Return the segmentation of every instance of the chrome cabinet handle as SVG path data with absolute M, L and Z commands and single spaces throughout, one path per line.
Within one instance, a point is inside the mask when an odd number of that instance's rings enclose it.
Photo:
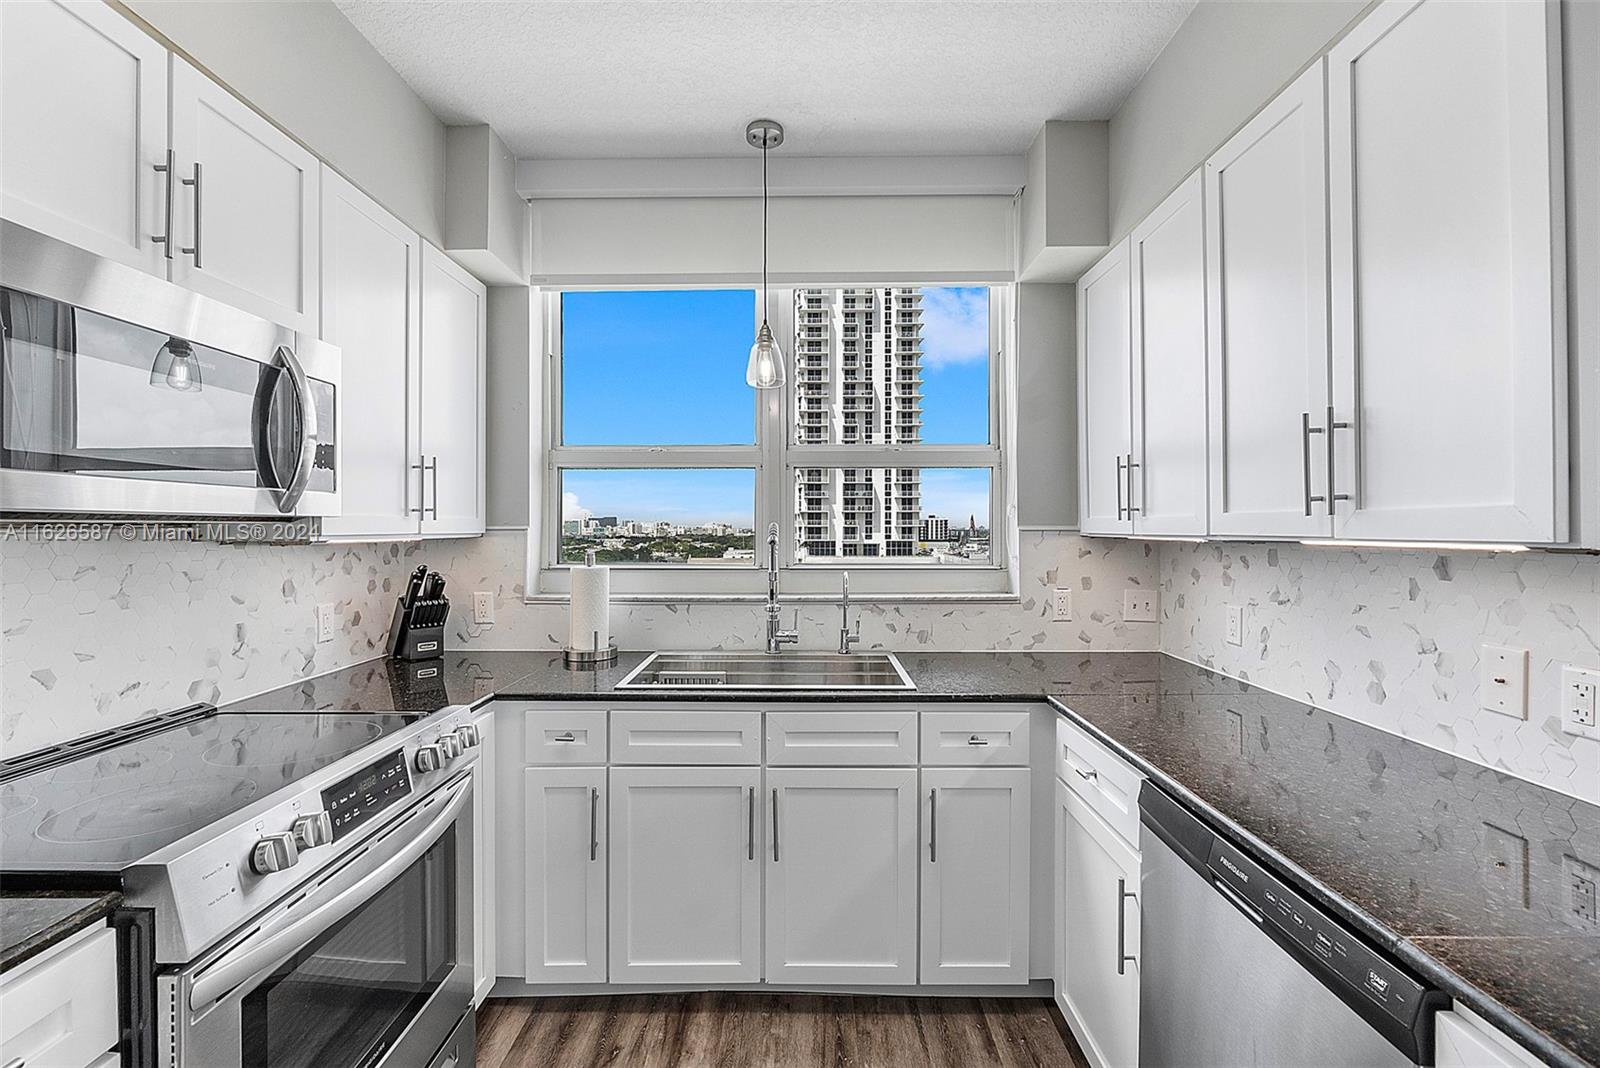
M 1309 518 L 1312 514 L 1312 503 L 1318 501 L 1327 501 L 1324 495 L 1311 495 L 1311 470 L 1310 439 L 1312 434 L 1323 434 L 1323 428 L 1310 425 L 1310 412 L 1302 412 L 1302 442 L 1304 515 Z
M 591 787 L 590 836 L 590 862 L 597 860 L 598 845 L 597 828 L 598 791 L 596 787 Z
M 755 859 L 754 836 L 754 824 L 755 820 L 754 811 L 754 787 L 749 787 L 747 798 L 747 857 L 751 862 Z
M 772 815 L 772 829 L 773 833 L 772 844 L 773 862 L 778 862 L 780 858 L 779 843 L 778 800 L 778 791 L 775 787 L 771 793 Z
M 575 736 L 570 732 L 566 732 L 555 737 L 553 741 L 557 743 L 568 743 L 575 742 Z
M 1134 484 L 1133 473 L 1135 469 L 1143 467 L 1142 465 L 1134 462 L 1130 452 L 1125 466 L 1127 481 L 1127 489 L 1126 493 L 1127 501 L 1126 512 L 1130 522 L 1135 512 L 1142 512 L 1142 508 L 1136 508 L 1132 503 L 1134 492 Z
M 971 735 L 966 743 L 970 746 L 987 746 L 989 743 L 987 739 L 983 739 L 976 735 Z
M 182 179 L 183 185 L 192 186 L 194 191 L 194 243 L 192 247 L 183 248 L 181 252 L 192 256 L 195 269 L 202 269 L 202 165 L 197 160 L 193 165 L 193 178 Z
M 1128 962 L 1136 962 L 1136 956 L 1127 954 L 1125 944 L 1126 923 L 1125 918 L 1125 906 L 1127 899 L 1132 898 L 1136 899 L 1136 895 L 1126 890 L 1125 883 L 1125 878 L 1119 877 L 1117 881 L 1118 895 L 1117 909 L 1118 913 L 1117 934 L 1117 951 L 1118 955 L 1117 970 L 1119 975 L 1125 974 L 1125 967 Z
M 936 789 L 930 789 L 930 824 L 929 855 L 930 863 L 937 863 L 937 811 L 936 807 L 937 793 Z
M 1085 771 L 1073 766 L 1073 771 L 1081 778 L 1087 781 L 1095 781 L 1098 777 L 1098 770 Z
M 419 499 L 424 503 L 411 509 L 413 513 L 426 517 L 431 513 L 431 518 L 438 519 L 438 473 L 437 469 L 438 457 L 434 457 L 431 463 L 427 462 L 427 457 L 423 455 L 418 458 L 424 462 L 411 465 L 411 469 L 421 472 L 419 479 Z M 431 508 L 426 505 L 427 495 L 427 474 L 431 470 L 433 477 L 433 504 Z
M 1351 499 L 1350 494 L 1340 494 L 1336 492 L 1336 463 L 1333 430 L 1352 429 L 1352 423 L 1336 421 L 1334 407 L 1330 404 L 1327 408 L 1326 425 L 1328 429 L 1326 438 L 1327 482 L 1327 511 L 1331 517 L 1335 512 L 1335 502 L 1343 500 L 1347 501 Z
M 1125 510 L 1123 502 L 1123 473 L 1124 460 L 1122 455 L 1118 454 L 1116 458 L 1116 481 L 1117 503 L 1117 520 L 1120 521 L 1124 518 Z
M 169 260 L 175 259 L 172 240 L 175 191 L 174 179 L 175 165 L 175 151 L 169 148 L 166 152 L 165 163 L 154 165 L 154 171 L 165 175 L 165 193 L 164 197 L 165 215 L 165 228 L 162 234 L 152 235 L 151 242 L 164 245 L 164 257 Z M 10 1064 L 5 1068 L 13 1068 Z
M 430 509 L 432 519 L 438 520 L 439 484 L 439 457 L 435 455 L 432 461 L 432 492 L 433 502 Z

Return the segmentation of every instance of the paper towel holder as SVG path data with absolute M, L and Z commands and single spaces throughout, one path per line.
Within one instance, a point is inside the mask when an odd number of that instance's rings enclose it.
M 593 649 L 577 649 L 567 648 L 563 650 L 564 662 L 568 668 L 597 668 L 614 664 L 618 658 L 618 647 L 614 642 L 604 649 L 598 648 L 598 631 L 594 632 Z

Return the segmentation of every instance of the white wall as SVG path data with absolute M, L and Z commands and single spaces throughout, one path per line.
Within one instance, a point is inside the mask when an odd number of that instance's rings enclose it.
M 275 0 L 266 3 L 235 0 L 126 0 L 124 6 L 285 129 L 428 240 L 443 247 L 445 128 L 419 97 L 329 0 Z
M 1018 315 L 1018 405 L 1016 465 L 1018 522 L 1023 528 L 1036 527 L 1075 529 L 1078 522 L 1076 331 L 1075 318 L 1075 286 L 1063 284 L 1021 284 L 1016 287 Z

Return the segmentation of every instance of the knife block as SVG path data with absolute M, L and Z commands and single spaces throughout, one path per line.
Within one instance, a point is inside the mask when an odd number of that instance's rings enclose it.
M 450 603 L 447 597 L 417 601 L 407 610 L 403 598 L 398 598 L 389 633 L 387 651 L 391 658 L 406 661 L 424 660 L 440 657 L 444 654 L 445 627 L 448 617 Z

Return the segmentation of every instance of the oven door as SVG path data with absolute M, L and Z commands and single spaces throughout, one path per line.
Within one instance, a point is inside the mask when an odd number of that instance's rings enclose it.
M 470 772 L 437 789 L 389 827 L 366 839 L 345 861 L 325 871 L 251 924 L 244 934 L 211 955 L 159 980 L 162 1010 L 173 1015 L 159 1031 L 164 1068 L 425 1068 L 470 1010 L 472 989 L 472 777 Z

